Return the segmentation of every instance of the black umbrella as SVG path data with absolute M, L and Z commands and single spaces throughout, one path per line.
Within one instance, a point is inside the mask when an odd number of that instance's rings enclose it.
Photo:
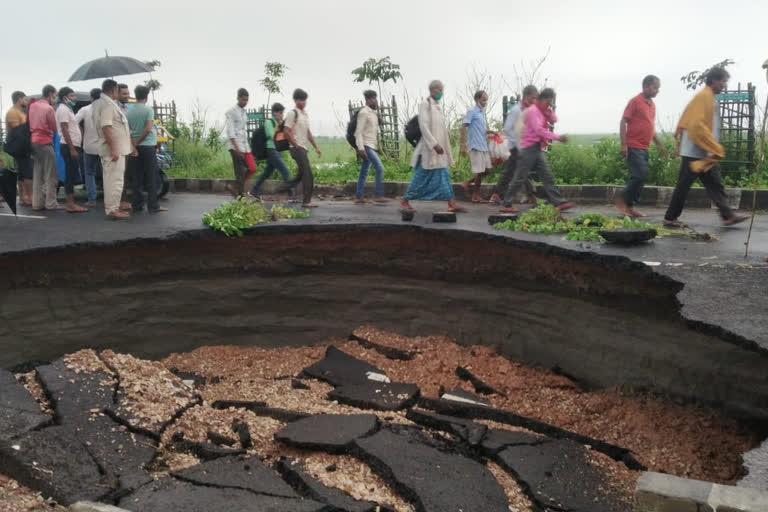
M 18 174 L 15 170 L 7 168 L 0 168 L 0 193 L 8 204 L 15 216 L 17 212 L 17 207 L 16 203 L 17 197 L 17 178 Z
M 70 82 L 87 80 L 101 78 L 110 78 L 116 76 L 127 75 L 148 72 L 152 72 L 153 68 L 138 60 L 130 57 L 114 56 L 106 56 L 101 58 L 93 60 L 82 65 L 75 71 L 69 79 Z

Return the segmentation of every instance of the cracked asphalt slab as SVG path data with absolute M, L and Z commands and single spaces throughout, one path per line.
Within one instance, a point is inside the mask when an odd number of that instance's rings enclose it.
M 625 246 L 603 243 L 568 241 L 561 235 L 540 235 L 494 229 L 488 222 L 488 216 L 497 213 L 499 209 L 483 204 L 467 205 L 469 211 L 458 215 L 456 223 L 433 222 L 432 214 L 446 208 L 443 202 L 412 202 L 417 211 L 412 222 L 402 221 L 397 200 L 384 204 L 355 205 L 349 200 L 320 200 L 309 218 L 281 221 L 288 224 L 317 226 L 334 225 L 409 225 L 438 230 L 459 230 L 543 243 L 574 251 L 626 257 L 649 265 L 657 272 L 682 282 L 686 285 L 678 297 L 683 305 L 682 314 L 691 321 L 713 323 L 768 348 L 768 337 L 763 319 L 768 309 L 764 303 L 765 291 L 768 287 L 768 215 L 761 213 L 756 216 L 751 240 L 749 257 L 743 257 L 749 222 L 730 227 L 722 226 L 715 209 L 686 209 L 680 219 L 694 232 L 711 234 L 716 240 L 704 242 L 685 235 L 666 236 L 635 246 Z M 109 221 L 99 206 L 84 214 L 71 214 L 64 211 L 35 212 L 20 206 L 19 217 L 0 215 L 0 255 L 23 251 L 89 243 L 108 243 L 152 238 L 161 239 L 206 229 L 202 222 L 202 214 L 215 208 L 230 198 L 224 195 L 183 193 L 171 195 L 161 201 L 170 211 L 152 215 L 142 212 L 125 221 Z M 613 206 L 587 204 L 569 210 L 565 215 L 574 216 L 584 212 L 597 212 L 616 216 Z M 662 222 L 664 210 L 657 208 L 641 208 L 648 215 L 644 220 L 653 224 Z M 471 246 L 467 246 L 467 253 L 471 257 Z M 1 213 L 9 213 L 6 207 Z

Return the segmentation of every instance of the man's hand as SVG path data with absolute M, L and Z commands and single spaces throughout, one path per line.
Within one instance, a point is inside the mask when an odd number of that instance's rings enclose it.
M 566 135 L 562 135 L 560 139 L 560 142 L 565 143 L 569 142 L 568 141 L 568 136 Z
M 436 144 L 433 149 L 439 155 L 440 155 L 444 154 L 444 150 L 440 144 Z
M 70 145 L 69 148 L 70 155 L 73 160 L 77 161 L 79 158 L 78 151 L 77 153 L 76 148 Z
M 621 151 L 620 149 L 621 154 L 625 159 L 628 158 L 628 147 L 626 144 L 622 144 L 621 147 Z
M 364 150 L 358 150 L 358 154 L 361 159 L 366 160 L 369 158 Z
M 669 155 L 669 153 L 665 147 L 661 144 L 657 144 L 657 148 L 660 154 L 663 158 L 667 158 Z
M 137 157 L 138 155 L 138 151 L 136 147 L 134 145 L 133 151 L 132 149 L 131 156 L 133 157 Z
M 111 161 L 115 162 L 118 160 L 120 156 L 117 150 L 116 149 L 112 149 L 111 152 Z
M 466 145 L 462 145 L 460 150 L 460 154 L 463 156 L 468 156 L 468 150 Z
M 318 149 L 320 148 L 315 147 L 316 155 L 317 153 L 318 158 L 321 158 L 322 156 L 322 152 Z
M 234 150 L 239 159 L 244 160 L 245 158 L 245 154 L 238 149 L 236 147 L 235 150 Z

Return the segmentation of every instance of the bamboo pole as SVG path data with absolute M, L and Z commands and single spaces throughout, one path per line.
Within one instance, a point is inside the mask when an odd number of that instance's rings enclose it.
M 749 252 L 749 245 L 753 228 L 756 213 L 757 193 L 759 185 L 760 170 L 765 160 L 766 128 L 766 121 L 768 121 L 768 92 L 766 95 L 766 103 L 764 108 L 760 141 L 759 153 L 760 155 L 755 173 L 751 218 L 747 239 L 745 243 L 745 260 L 748 256 Z M 762 66 L 766 71 L 766 79 L 768 82 L 768 59 L 766 59 Z

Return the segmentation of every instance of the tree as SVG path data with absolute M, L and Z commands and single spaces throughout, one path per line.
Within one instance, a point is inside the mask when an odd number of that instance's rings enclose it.
M 152 95 L 153 103 L 154 101 L 154 91 L 161 89 L 161 83 L 157 80 L 152 78 L 152 74 L 150 71 L 150 79 L 145 81 L 144 85 L 149 88 Z M 159 60 L 155 59 L 150 61 L 145 61 L 145 64 L 150 67 L 153 72 L 163 64 Z
M 286 65 L 279 62 L 266 62 L 264 67 L 265 77 L 258 81 L 259 83 L 268 94 L 267 100 L 267 104 L 269 106 L 271 94 L 281 94 L 280 80 L 289 69 Z
M 693 90 L 705 84 L 706 78 L 711 69 L 715 67 L 726 68 L 736 62 L 730 59 L 726 59 L 701 72 L 697 70 L 688 73 L 679 79 L 685 84 L 687 89 Z
M 364 62 L 361 66 L 351 71 L 354 76 L 353 82 L 363 82 L 367 80 L 369 85 L 376 81 L 380 98 L 381 96 L 381 82 L 385 83 L 391 79 L 395 84 L 397 80 L 403 78 L 400 72 L 400 66 L 391 62 L 390 57 L 388 56 L 380 59 L 370 58 Z

